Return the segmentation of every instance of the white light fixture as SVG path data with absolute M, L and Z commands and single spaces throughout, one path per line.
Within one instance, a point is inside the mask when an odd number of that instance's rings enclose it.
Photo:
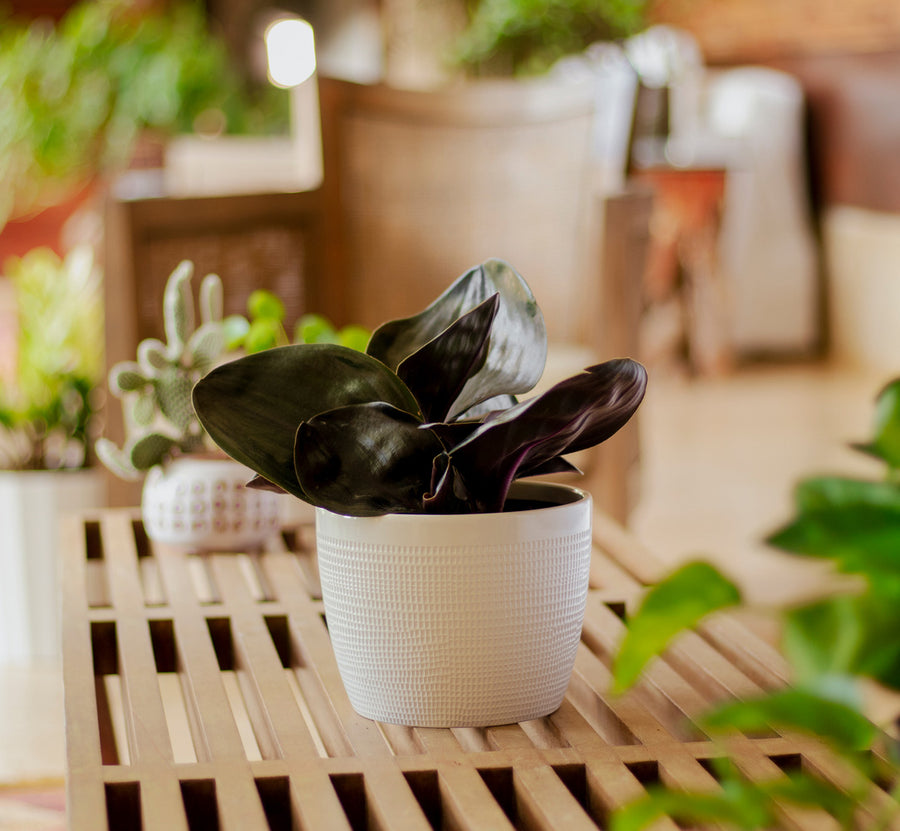
M 275 85 L 282 88 L 295 87 L 312 77 L 316 70 L 316 60 L 314 34 L 311 26 L 304 20 L 297 18 L 286 18 L 275 21 L 268 26 L 265 33 L 269 80 Z
M 169 143 L 166 156 L 166 186 L 169 192 L 178 195 L 214 194 L 313 189 L 322 182 L 322 158 L 315 46 L 312 27 L 303 19 L 274 12 L 253 29 L 256 33 L 254 54 L 258 75 L 262 74 L 263 45 L 268 79 L 273 85 L 287 89 L 290 103 L 290 136 L 219 136 L 215 138 L 191 136 L 177 137 Z
M 269 81 L 276 86 L 289 89 L 291 114 L 291 132 L 295 153 L 297 175 L 302 188 L 313 188 L 322 182 L 322 165 L 319 106 L 316 72 L 315 40 L 312 28 L 308 22 L 296 17 L 284 17 L 274 21 L 267 26 L 264 36 L 266 46 Z

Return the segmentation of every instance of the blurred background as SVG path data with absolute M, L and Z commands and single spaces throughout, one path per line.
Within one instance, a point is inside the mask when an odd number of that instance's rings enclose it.
M 823 575 L 766 550 L 760 539 L 788 514 L 793 482 L 812 471 L 867 472 L 867 461 L 848 451 L 870 428 L 875 395 L 900 363 L 900 5 L 890 0 L 822 4 L 808 0 L 244 0 L 9 0 L 0 6 L 0 655 L 0 816 L 22 816 L 35 827 L 60 827 L 63 733 L 55 590 L 55 512 L 108 505 L 136 505 L 141 492 L 108 476 L 93 458 L 93 441 L 123 429 L 106 398 L 106 370 L 160 330 L 161 286 L 181 258 L 223 276 L 227 309 L 240 311 L 254 286 L 278 292 L 292 317 L 310 310 L 366 327 L 412 310 L 469 266 L 492 255 L 508 259 L 532 285 L 549 318 L 552 364 L 628 353 L 648 365 L 651 384 L 638 421 L 586 470 L 599 506 L 630 527 L 664 562 L 700 554 L 716 560 L 762 602 L 780 602 L 813 590 Z

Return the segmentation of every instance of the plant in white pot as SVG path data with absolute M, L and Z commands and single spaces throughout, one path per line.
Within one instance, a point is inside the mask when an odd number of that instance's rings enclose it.
M 379 326 L 363 354 L 337 345 L 292 345 L 251 355 L 212 370 L 194 389 L 194 407 L 205 428 L 222 449 L 258 472 L 257 485 L 283 490 L 317 506 L 317 548 L 327 622 L 341 675 L 354 708 L 363 715 L 385 721 L 423 726 L 468 726 L 507 723 L 543 716 L 559 707 L 572 670 L 584 611 L 590 554 L 590 496 L 576 489 L 547 483 L 514 483 L 518 478 L 572 469 L 562 456 L 605 440 L 626 423 L 643 399 L 646 371 L 633 360 L 621 359 L 593 366 L 533 399 L 516 402 L 515 396 L 530 390 L 542 375 L 547 345 L 543 317 L 526 282 L 505 262 L 490 260 L 468 271 L 420 315 Z
M 200 326 L 195 325 L 195 312 L 191 284 L 193 264 L 183 260 L 168 279 L 163 300 L 166 343 L 150 337 L 138 345 L 137 360 L 117 363 L 109 372 L 110 391 L 122 400 L 127 437 L 122 449 L 106 437 L 96 442 L 97 457 L 115 474 L 129 481 L 145 476 L 141 504 L 144 527 L 151 539 L 201 550 L 235 551 L 259 546 L 279 528 L 279 501 L 275 495 L 243 488 L 253 472 L 223 454 L 212 443 L 197 418 L 191 404 L 191 391 L 195 383 L 217 363 L 228 358 L 222 313 L 223 293 L 220 277 L 208 274 L 200 285 Z
M 6 259 L 0 286 L 9 290 L 9 305 L 0 324 L 0 489 L 0 664 L 57 658 L 59 650 L 58 567 L 59 519 L 62 512 L 101 507 L 105 501 L 103 476 L 92 463 L 89 440 L 96 399 L 94 392 L 102 371 L 102 324 L 101 275 L 89 246 L 76 247 L 63 258 L 47 248 L 35 248 L 23 256 Z

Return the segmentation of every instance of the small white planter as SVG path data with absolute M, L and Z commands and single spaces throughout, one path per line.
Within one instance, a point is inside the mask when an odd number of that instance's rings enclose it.
M 586 493 L 563 485 L 522 483 L 515 485 L 514 497 L 550 503 L 538 508 L 494 514 L 440 515 L 391 515 L 367 518 L 341 516 L 318 508 L 316 521 L 319 568 L 328 628 L 342 679 L 353 707 L 359 714 L 379 721 L 425 727 L 487 726 L 517 722 L 545 716 L 560 706 L 568 684 L 580 638 L 587 592 L 591 547 L 591 497 Z
M 99 469 L 58 471 L 0 471 L 0 664 L 30 664 L 37 661 L 58 660 L 60 653 L 60 589 L 59 585 L 60 519 L 67 512 L 103 507 L 106 500 L 105 477 Z
M 182 546 L 193 550 L 230 552 L 256 549 L 262 546 L 266 539 L 280 529 L 281 495 L 270 492 L 246 488 L 245 484 L 253 477 L 252 471 L 234 460 L 204 457 L 184 456 L 173 460 L 163 467 L 154 467 L 147 473 L 142 492 L 142 519 L 148 536 L 158 542 Z

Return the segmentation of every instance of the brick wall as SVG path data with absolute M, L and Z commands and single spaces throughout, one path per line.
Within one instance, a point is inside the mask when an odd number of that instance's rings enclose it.
M 900 0 L 654 0 L 651 13 L 653 21 L 668 23 L 691 31 L 698 40 L 709 64 L 749 63 L 799 55 L 900 50 Z

